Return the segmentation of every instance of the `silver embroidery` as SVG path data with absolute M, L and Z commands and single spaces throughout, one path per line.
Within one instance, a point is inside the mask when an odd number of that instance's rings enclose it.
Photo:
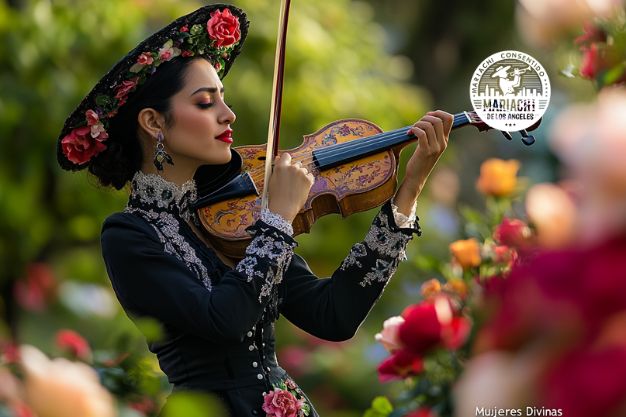
M 258 300 L 261 304 L 265 298 L 270 296 L 274 287 L 282 282 L 284 272 L 289 264 L 293 255 L 293 248 L 297 245 L 294 243 L 289 243 L 277 237 L 265 233 L 256 235 L 246 249 L 246 257 L 239 262 L 234 269 L 247 276 L 248 283 L 255 277 L 263 278 L 265 280 L 261 288 Z M 257 261 L 257 258 L 265 258 L 272 262 L 270 267 L 267 271 L 263 271 Z
M 291 224 L 284 218 L 280 215 L 276 213 L 272 212 L 268 209 L 263 209 L 261 212 L 261 220 L 267 224 L 272 226 L 285 233 L 293 237 L 293 228 Z
M 147 174 L 139 171 L 134 174 L 131 184 L 132 188 L 129 204 L 124 211 L 137 214 L 143 217 L 151 224 L 163 246 L 165 253 L 175 256 L 183 262 L 189 270 L 193 272 L 209 292 L 212 287 L 207 269 L 197 255 L 196 251 L 181 234 L 179 219 L 175 215 L 176 211 L 186 220 L 191 219 L 189 205 L 197 196 L 196 186 L 194 180 L 187 181 L 180 187 L 156 174 Z
M 211 291 L 212 287 L 207 269 L 197 255 L 194 249 L 183 237 L 180 233 L 180 225 L 177 219 L 170 213 L 164 211 L 158 212 L 132 207 L 126 207 L 125 212 L 138 214 L 145 218 L 152 226 L 164 247 L 165 252 L 176 257 L 185 263 L 188 269 L 192 271 L 202 283 L 207 290 Z
M 384 283 L 388 281 L 395 271 L 400 261 L 406 260 L 406 245 L 411 240 L 412 236 L 399 231 L 393 231 L 390 227 L 387 215 L 381 211 L 374 220 L 363 242 L 357 243 L 352 247 L 350 252 L 341 265 L 340 269 L 344 270 L 355 265 L 361 269 L 363 266 L 362 261 L 371 256 L 377 256 L 375 266 L 367 273 L 359 284 L 364 287 L 375 282 L 379 282 Z
M 416 214 L 416 203 L 414 203 L 411 209 L 409 216 L 407 216 L 399 211 L 398 207 L 391 201 L 391 207 L 394 218 L 395 223 L 398 228 L 408 228 L 413 227 L 415 220 L 417 219 Z

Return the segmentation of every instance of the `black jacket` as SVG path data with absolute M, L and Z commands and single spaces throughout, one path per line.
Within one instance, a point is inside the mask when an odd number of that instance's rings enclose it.
M 302 329 L 322 339 L 341 342 L 352 337 L 382 292 L 404 254 L 405 246 L 418 226 L 402 229 L 396 228 L 390 202 L 385 205 L 375 219 L 364 241 L 354 245 L 346 258 L 330 279 L 318 279 L 302 258 L 293 252 L 296 243 L 290 235 L 290 225 L 270 213 L 265 213 L 249 230 L 253 237 L 245 258 L 232 269 L 224 264 L 195 234 L 186 222 L 195 220 L 187 210 L 189 200 L 195 198 L 193 182 L 181 189 L 157 176 L 138 173 L 132 181 L 133 190 L 126 211 L 111 215 L 104 223 L 101 240 L 104 259 L 113 288 L 123 308 L 131 318 L 148 317 L 156 319 L 163 327 L 165 334 L 162 340 L 149 344 L 150 350 L 157 355 L 160 366 L 176 390 L 184 389 L 215 393 L 223 399 L 233 416 L 262 416 L 263 394 L 289 378 L 276 360 L 273 324 L 280 314 Z M 295 391 L 305 400 L 304 394 L 297 387 Z M 311 416 L 317 415 L 312 408 Z

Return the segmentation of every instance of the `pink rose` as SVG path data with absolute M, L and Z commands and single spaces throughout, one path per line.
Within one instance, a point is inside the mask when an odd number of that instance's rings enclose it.
M 88 110 L 87 110 L 85 114 L 88 125 L 88 126 L 92 126 L 98 123 L 99 121 L 99 116 L 94 110 L 90 109 Z
M 409 349 L 402 349 L 395 352 L 378 366 L 378 374 L 380 382 L 386 382 L 394 380 L 403 379 L 421 373 L 424 369 L 424 363 L 422 357 Z
M 96 155 L 108 148 L 101 141 L 95 140 L 91 136 L 91 129 L 89 126 L 85 126 L 74 129 L 62 139 L 61 143 L 63 152 L 67 159 L 76 164 L 83 164 L 87 162 Z
M 375 335 L 375 339 L 379 342 L 391 353 L 397 350 L 402 348 L 403 346 L 398 336 L 398 330 L 401 324 L 404 323 L 405 319 L 399 316 L 395 316 L 388 319 L 384 321 L 383 326 L 383 331 Z
M 264 396 L 264 403 L 262 407 L 263 411 L 265 411 L 269 417 L 297 417 L 299 411 L 302 405 L 302 401 L 297 399 L 291 392 L 276 388 L 275 390 L 270 392 Z
M 583 49 L 584 53 L 580 69 L 580 74 L 583 78 L 590 79 L 594 79 L 600 70 L 602 70 L 605 66 L 604 60 L 602 59 L 601 52 L 599 49 L 597 44 L 592 44 L 590 47 Z
M 117 88 L 115 98 L 124 102 L 127 95 L 136 87 L 138 78 L 136 76 L 135 78 L 128 80 L 122 81 L 121 85 Z
M 222 11 L 217 10 L 211 14 L 211 17 L 207 23 L 207 31 L 211 39 L 215 40 L 217 47 L 228 46 L 232 45 L 238 42 L 241 37 L 240 24 L 238 18 L 231 14 L 230 10 L 226 8 Z
M 148 65 L 152 64 L 154 59 L 150 53 L 144 52 L 139 56 L 137 60 L 137 64 L 144 65 Z

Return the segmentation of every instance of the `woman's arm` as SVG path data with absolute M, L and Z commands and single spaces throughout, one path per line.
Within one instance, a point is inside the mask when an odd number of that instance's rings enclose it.
M 342 264 L 329 279 L 319 279 L 309 268 L 305 261 L 299 255 L 294 255 L 290 267 L 287 269 L 281 290 L 283 301 L 281 312 L 287 319 L 304 330 L 320 338 L 333 341 L 343 341 L 352 337 L 379 297 L 401 260 L 406 259 L 405 252 L 406 245 L 412 238 L 413 233 L 420 233 L 417 223 L 407 228 L 397 228 L 389 201 L 383 207 L 374 220 L 364 240 L 354 245 Z
M 260 220 L 252 227 L 253 239 L 247 250 L 245 258 L 232 270 L 222 275 L 218 283 L 208 290 L 181 259 L 164 251 L 164 247 L 149 223 L 133 214 L 116 214 L 105 222 L 101 239 L 103 255 L 111 282 L 121 304 L 131 315 L 152 317 L 165 325 L 182 330 L 213 341 L 242 341 L 245 335 L 258 321 L 268 301 L 274 285 L 280 282 L 284 268 L 291 258 L 295 244 L 292 237 Z

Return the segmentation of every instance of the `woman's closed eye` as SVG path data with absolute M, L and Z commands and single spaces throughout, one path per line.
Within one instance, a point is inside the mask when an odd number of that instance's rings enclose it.
M 198 103 L 197 106 L 198 107 L 202 109 L 207 109 L 213 106 L 214 103 L 210 102 L 201 102 L 203 103 Z

